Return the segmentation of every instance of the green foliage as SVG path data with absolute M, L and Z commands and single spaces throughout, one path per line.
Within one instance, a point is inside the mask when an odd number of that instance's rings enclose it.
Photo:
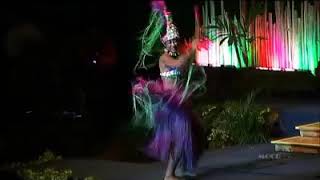
M 46 150 L 43 154 L 39 156 L 37 161 L 36 162 L 40 164 L 41 163 L 45 163 L 51 161 L 58 160 L 62 160 L 62 156 L 59 156 L 55 154 L 51 151 L 50 150 Z
M 30 168 L 25 168 L 18 172 L 19 177 L 20 176 L 24 178 L 22 179 L 29 180 L 69 180 L 73 179 L 72 172 L 72 170 L 70 169 L 63 169 L 59 170 L 52 168 L 40 168 L 36 169 Z M 83 180 L 96 180 L 96 178 L 92 176 L 87 177 L 81 178 Z
M 26 180 L 68 180 L 72 179 L 72 170 L 70 169 L 65 169 L 57 170 L 52 168 L 36 169 L 28 168 L 27 168 L 20 170 L 18 174 Z M 92 176 L 88 176 L 90 177 L 80 178 L 83 180 L 96 180 L 96 178 Z
M 47 149 L 43 154 L 39 156 L 37 160 L 33 160 L 26 163 L 18 162 L 12 163 L 11 166 L 13 168 L 21 168 L 29 166 L 33 166 L 43 164 L 52 161 L 58 160 L 62 160 L 62 156 L 59 156 L 57 155 L 53 152 Z
M 26 180 L 70 180 L 71 177 L 72 179 L 72 170 L 70 169 L 61 169 L 59 170 L 52 168 L 40 166 L 42 165 L 49 162 L 58 160 L 62 160 L 62 157 L 57 155 L 51 151 L 50 150 L 46 150 L 43 154 L 39 156 L 37 160 L 29 161 L 31 162 L 23 163 L 19 162 L 10 164 L 12 165 L 10 166 L 17 169 L 17 174 L 21 177 Z M 81 179 L 85 180 L 95 180 L 95 178 L 91 176 L 87 177 Z
M 18 174 L 26 180 L 68 180 L 72 175 L 72 171 L 69 169 L 60 170 L 56 170 L 52 168 L 38 169 L 25 168 L 20 171 L 19 172 Z
M 245 100 L 235 101 L 228 101 L 223 104 L 219 106 L 215 105 L 209 105 L 203 109 L 202 118 L 207 127 L 207 138 L 209 145 L 209 147 L 222 148 L 226 146 L 238 144 L 250 144 L 266 142 L 269 138 L 269 129 L 267 128 L 268 124 L 266 116 L 270 111 L 270 109 L 266 107 L 260 106 L 254 103 L 254 93 L 250 93 Z
M 228 42 L 228 46 L 234 46 L 236 52 L 238 63 L 241 68 L 243 63 L 245 67 L 248 67 L 249 63 L 248 53 L 250 44 L 257 39 L 266 39 L 262 37 L 257 37 L 252 34 L 250 30 L 250 24 L 254 23 L 254 21 L 258 15 L 262 13 L 265 6 L 260 2 L 250 7 L 249 11 L 246 17 L 240 16 L 242 17 L 230 16 L 227 13 L 215 18 L 215 25 L 210 25 L 204 28 L 208 30 L 213 29 L 217 30 L 216 34 L 212 37 L 209 37 L 213 40 L 220 40 L 220 44 L 221 46 L 224 42 Z

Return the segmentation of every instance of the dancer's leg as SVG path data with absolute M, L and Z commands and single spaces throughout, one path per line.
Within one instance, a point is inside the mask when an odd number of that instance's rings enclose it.
M 179 176 L 180 177 L 196 177 L 197 175 L 194 169 L 190 169 L 186 168 L 185 163 L 184 165 L 181 159 L 178 163 L 178 164 L 176 168 L 175 175 Z
M 168 180 L 179 180 L 181 179 L 175 176 L 175 171 L 178 164 L 178 160 L 175 160 L 172 156 L 171 154 L 170 157 L 168 161 L 167 167 L 165 175 L 165 178 L 163 179 Z

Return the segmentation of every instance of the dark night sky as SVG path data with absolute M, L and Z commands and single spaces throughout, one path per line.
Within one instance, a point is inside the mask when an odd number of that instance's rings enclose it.
M 62 3 L 49 4 L 41 3 L 33 4 L 27 3 L 18 5 L 13 3 L 4 5 L 2 13 L 7 20 L 3 22 L 6 28 L 1 28 L 3 39 L 8 38 L 7 31 L 14 31 L 15 28 L 20 30 L 20 37 L 13 35 L 10 42 L 12 42 L 10 52 L 17 55 L 8 57 L 8 61 L 4 62 L 8 68 L 4 68 L 10 77 L 8 82 L 15 85 L 7 85 L 8 92 L 12 93 L 11 88 L 20 93 L 22 97 L 27 97 L 29 91 L 36 95 L 26 99 L 42 99 L 37 94 L 42 93 L 44 97 L 50 96 L 50 91 L 55 91 L 54 88 L 59 89 L 61 84 L 83 84 L 83 81 L 88 82 L 85 86 L 91 86 L 92 81 L 99 81 L 95 83 L 104 84 L 104 89 L 110 89 L 108 79 L 103 79 L 102 77 L 112 76 L 110 74 L 98 75 L 101 79 L 94 78 L 90 81 L 87 73 L 89 60 L 97 51 L 99 52 L 106 42 L 111 41 L 117 52 L 117 64 L 111 68 L 114 72 L 111 73 L 114 80 L 120 82 L 118 87 L 122 92 L 127 94 L 127 85 L 131 76 L 131 69 L 137 59 L 138 42 L 137 37 L 147 24 L 150 11 L 149 0 L 140 0 L 138 1 L 116 1 L 112 3 L 81 2 L 71 3 L 66 2 Z M 193 35 L 194 23 L 193 5 L 202 1 L 198 0 L 186 0 L 182 2 L 175 0 L 166 0 L 168 7 L 173 13 L 174 19 L 183 37 L 189 37 Z M 228 0 L 225 3 L 226 7 L 234 8 L 235 4 Z M 29 82 L 30 88 L 24 92 L 17 87 L 27 87 Z M 23 29 L 23 24 L 28 24 L 27 28 Z M 12 78 L 20 79 L 15 83 Z M 12 75 L 13 72 L 18 72 L 19 75 Z M 32 88 L 36 89 L 40 92 L 35 93 Z M 3 42 L 5 49 L 6 47 L 6 41 Z M 31 74 L 24 67 L 28 67 Z M 17 97 L 13 93 L 12 96 Z
M 131 70 L 134 64 L 137 60 L 138 40 L 139 33 L 144 29 L 147 24 L 150 11 L 149 0 L 140 0 L 138 1 L 117 1 L 112 4 L 106 2 L 102 3 L 91 2 L 50 4 L 41 3 L 35 4 L 12 4 L 3 5 L 3 10 L 1 13 L 7 18 L 3 22 L 6 28 L 1 28 L 1 34 L 4 40 L 8 38 L 7 32 L 17 28 L 21 30 L 23 24 L 28 24 L 27 29 L 19 33 L 22 37 L 10 39 L 12 42 L 10 52 L 17 55 L 8 57 L 4 64 L 3 68 L 9 77 L 7 88 L 8 94 L 13 93 L 12 96 L 17 97 L 13 92 L 20 93 L 21 97 L 27 97 L 29 91 L 36 95 L 26 99 L 42 99 L 37 94 L 42 93 L 44 97 L 50 96 L 50 92 L 60 88 L 61 83 L 71 87 L 74 84 L 88 87 L 92 85 L 95 81 L 106 89 L 115 89 L 110 93 L 117 92 L 121 92 L 127 95 L 127 86 L 132 75 Z M 193 5 L 203 2 L 203 0 L 187 0 L 183 1 L 173 0 L 166 0 L 168 7 L 173 13 L 173 17 L 183 37 L 189 37 L 193 35 L 194 23 Z M 95 53 L 100 52 L 108 40 L 116 50 L 117 54 L 117 63 L 111 67 L 105 67 L 102 65 L 95 70 L 91 70 L 90 59 Z M 238 5 L 231 0 L 224 0 L 226 9 L 230 11 L 237 9 Z M 118 87 L 114 87 L 110 88 L 109 77 L 110 75 L 115 82 L 119 82 Z M 93 75 L 85 74 L 90 70 L 98 74 Z M 25 86 L 29 86 L 25 92 L 20 89 Z M 6 41 L 3 42 L 5 52 L 7 51 L 6 46 Z M 12 79 L 19 79 L 20 76 L 20 80 L 12 81 Z M 12 74 L 18 72 L 18 76 Z M 39 91 L 33 91 L 33 88 Z M 27 31 L 27 35 L 23 34 Z
M 4 111 L 9 123 L 24 121 L 25 112 L 32 110 L 35 115 L 37 121 L 50 120 L 55 113 L 63 110 L 80 111 L 79 104 L 86 103 L 86 107 L 97 123 L 107 124 L 114 121 L 128 120 L 128 106 L 130 102 L 129 89 L 132 76 L 132 68 L 137 59 L 138 42 L 137 37 L 147 24 L 150 11 L 149 1 L 145 0 L 137 1 L 118 1 L 114 4 L 90 2 L 76 4 L 72 3 L 47 4 L 43 3 L 33 4 L 8 4 L 4 6 L 2 12 L 6 18 L 4 22 L 5 26 L 1 31 L 4 56 L 6 57 L 2 67 L 6 80 L 3 85 L 5 92 L 2 99 L 5 106 Z M 185 0 L 182 6 L 180 1 L 168 0 L 167 4 L 173 13 L 176 22 L 183 36 L 192 36 L 193 30 L 193 8 L 194 0 Z M 101 64 L 93 65 L 91 60 L 97 52 L 101 53 L 103 48 L 107 42 L 116 49 L 116 63 L 111 65 Z M 86 101 L 82 102 L 81 97 L 85 94 Z M 10 38 L 10 46 L 6 40 Z M 7 36 L 9 31 L 11 35 Z
M 125 24 L 126 20 L 119 20 L 119 12 L 124 11 L 126 7 L 122 7 L 115 5 L 106 5 L 91 3 L 65 3 L 61 4 L 32 4 L 15 6 L 9 4 L 2 13 L 6 13 L 6 28 L 2 29 L 3 42 L 5 53 L 7 50 L 7 44 L 6 39 L 10 37 L 11 46 L 10 50 L 11 54 L 4 63 L 4 69 L 8 78 L 5 86 L 8 94 L 6 98 L 9 105 L 10 112 L 18 111 L 22 111 L 31 106 L 41 106 L 49 109 L 62 104 L 69 99 L 73 101 L 71 96 L 75 93 L 71 90 L 73 87 L 80 87 L 92 92 L 94 96 L 94 89 L 110 94 L 118 92 L 117 97 L 121 93 L 127 94 L 126 84 L 127 76 L 125 50 L 129 48 L 125 42 L 126 38 L 121 32 L 126 32 L 127 27 Z M 95 53 L 100 51 L 106 42 L 111 42 L 111 44 L 117 52 L 117 63 L 112 66 L 103 65 L 95 68 L 89 60 Z M 6 32 L 11 32 L 13 36 L 8 36 Z M 101 99 L 111 97 L 106 95 Z M 115 80 L 114 87 L 110 87 Z M 100 99 L 96 97 L 92 99 Z

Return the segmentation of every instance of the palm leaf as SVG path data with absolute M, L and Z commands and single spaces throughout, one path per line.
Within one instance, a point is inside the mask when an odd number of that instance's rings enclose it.
M 212 40 L 217 40 L 215 39 L 221 38 L 228 37 L 228 33 L 222 33 L 220 34 L 219 34 L 213 37 Z
M 220 26 L 216 25 L 208 25 L 210 26 L 206 26 L 203 28 L 208 29 L 220 29 Z
M 220 41 L 219 45 L 221 45 L 227 38 L 228 40 L 228 37 L 225 37 Z
M 246 22 L 243 16 L 241 16 L 242 20 L 243 23 L 242 24 L 240 20 L 238 20 L 238 25 L 239 25 L 242 32 L 242 33 L 247 34 L 249 31 L 248 27 L 245 26 Z
M 233 36 L 229 38 L 228 41 L 228 46 L 232 46 L 230 45 L 234 44 L 235 40 L 235 36 L 234 38 Z

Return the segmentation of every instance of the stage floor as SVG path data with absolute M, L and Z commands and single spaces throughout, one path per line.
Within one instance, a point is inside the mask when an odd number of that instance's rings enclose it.
M 316 122 L 320 122 L 320 99 L 315 97 L 316 98 L 306 98 L 300 97 L 302 98 L 277 98 L 261 99 L 257 101 L 260 105 L 261 104 L 268 106 L 272 108 L 276 111 L 279 112 L 279 116 L 280 126 L 282 132 L 282 136 L 292 136 L 299 135 L 299 131 L 294 128 L 297 126 Z
M 199 164 L 198 175 L 197 179 L 206 180 L 247 179 L 245 180 L 280 179 L 284 179 L 288 178 L 295 179 L 319 179 L 320 175 L 320 168 L 319 164 L 320 160 L 320 155 L 302 154 L 274 153 L 274 146 L 270 144 L 258 144 L 260 145 L 236 146 L 214 151 L 206 151 Z M 71 168 L 75 175 L 82 177 L 87 176 L 94 176 L 100 180 L 131 180 L 135 179 L 144 180 L 160 180 L 163 178 L 164 166 L 158 162 L 146 162 L 142 163 L 126 162 L 121 162 L 98 159 L 66 159 L 49 165 L 47 166 L 61 168 Z

